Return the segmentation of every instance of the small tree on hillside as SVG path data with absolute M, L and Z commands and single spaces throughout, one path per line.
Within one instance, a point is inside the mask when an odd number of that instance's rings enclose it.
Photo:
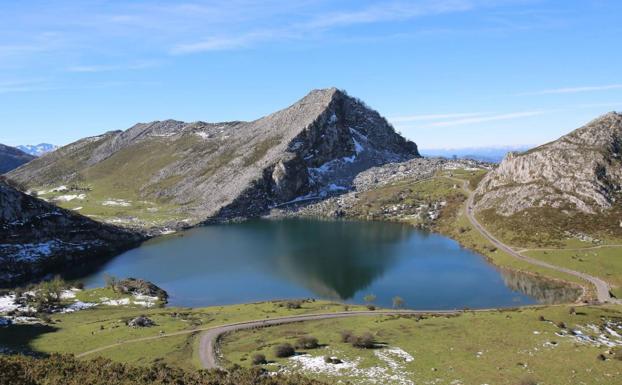
M 403 307 L 405 303 L 405 302 L 402 297 L 396 296 L 392 299 L 393 308 L 394 308 L 398 309 Z
M 377 297 L 373 294 L 369 294 L 365 296 L 364 295 L 363 299 L 367 304 L 372 305 L 376 299 Z
M 367 304 L 367 308 L 370 310 L 375 310 L 375 307 L 373 303 L 376 299 L 377 298 L 376 296 L 372 294 L 369 294 L 365 296 L 364 295 L 363 299 Z
M 116 292 L 117 289 L 118 279 L 115 277 L 106 273 L 104 275 L 105 287 L 110 289 L 114 292 Z

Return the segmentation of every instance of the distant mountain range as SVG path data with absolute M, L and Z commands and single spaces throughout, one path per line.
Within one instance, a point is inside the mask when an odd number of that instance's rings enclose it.
M 48 143 L 41 143 L 36 145 L 20 145 L 16 147 L 26 153 L 38 157 L 49 152 L 53 151 L 59 147 Z
M 522 146 L 510 146 L 488 147 L 474 147 L 439 149 L 421 149 L 421 155 L 428 157 L 441 157 L 450 159 L 454 158 L 461 159 L 471 159 L 485 162 L 496 163 L 500 163 L 508 152 L 522 152 L 527 150 L 531 147 L 526 145 Z
M 12 170 L 30 161 L 35 158 L 35 157 L 20 150 L 16 148 L 0 144 L 0 174 L 3 174 Z

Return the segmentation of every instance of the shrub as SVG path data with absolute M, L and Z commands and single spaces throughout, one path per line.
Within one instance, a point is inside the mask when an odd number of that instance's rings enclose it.
M 115 362 L 102 358 L 97 358 L 93 360 L 79 360 L 72 356 L 53 354 L 49 357 L 43 358 L 34 358 L 21 355 L 0 355 L 0 384 L 22 385 L 31 384 L 60 384 L 75 385 L 79 384 L 98 385 L 166 385 L 173 384 L 196 385 L 319 385 L 326 384 L 317 380 L 307 379 L 298 375 L 283 374 L 278 376 L 266 376 L 265 371 L 260 368 L 247 369 L 234 366 L 227 371 L 215 370 L 190 371 L 159 363 L 148 366 L 136 366 Z
M 356 336 L 351 339 L 352 346 L 359 348 L 363 348 L 368 349 L 375 347 L 375 340 L 372 334 L 368 332 L 360 336 Z
M 542 315 L 540 315 L 538 319 L 540 320 L 538 321 L 546 321 L 545 317 Z
M 351 342 L 352 337 L 354 336 L 351 330 L 345 330 L 340 332 L 341 342 L 348 343 L 346 342 Z
M 298 300 L 294 301 L 288 301 L 286 304 L 287 309 L 300 309 L 302 306 L 302 301 Z
M 376 307 L 374 305 L 370 304 L 369 304 L 366 306 L 369 311 L 375 311 L 376 309 Z
M 254 354 L 252 358 L 252 364 L 255 365 L 262 365 L 267 363 L 267 361 L 265 355 L 258 353 L 256 354 Z
M 570 307 L 569 310 L 569 314 L 574 315 L 576 314 L 576 310 L 575 307 Z
M 567 327 L 565 323 L 566 322 L 561 321 L 557 323 L 557 326 L 561 329 L 566 329 Z
M 303 336 L 298 339 L 296 343 L 296 348 L 301 349 L 314 349 L 318 347 L 318 339 L 314 337 L 310 336 Z
M 275 351 L 275 355 L 280 358 L 284 358 L 293 356 L 295 353 L 294 347 L 290 344 L 289 343 L 285 343 L 277 346 L 276 345 Z

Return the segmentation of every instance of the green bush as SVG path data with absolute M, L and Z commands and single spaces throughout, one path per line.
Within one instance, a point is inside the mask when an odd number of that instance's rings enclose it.
M 262 365 L 267 363 L 267 361 L 265 355 L 258 353 L 256 354 L 254 354 L 252 358 L 252 364 L 255 365 Z
M 318 347 L 319 346 L 317 338 L 310 336 L 303 336 L 298 339 L 296 343 L 296 348 L 301 349 L 314 349 Z
M 292 345 L 288 343 L 284 343 L 279 345 L 275 347 L 275 353 L 276 357 L 283 358 L 290 357 L 294 355 L 295 354 L 295 350 L 293 346 Z
M 307 379 L 297 375 L 284 375 L 266 376 L 261 368 L 247 369 L 236 367 L 227 371 L 211 370 L 186 371 L 182 369 L 170 367 L 164 364 L 158 364 L 148 367 L 141 367 L 118 363 L 102 358 L 86 361 L 80 361 L 69 355 L 61 355 L 55 354 L 45 358 L 35 358 L 18 355 L 8 356 L 0 355 L 0 384 L 23 385 L 153 385 L 323 385 L 320 381 Z

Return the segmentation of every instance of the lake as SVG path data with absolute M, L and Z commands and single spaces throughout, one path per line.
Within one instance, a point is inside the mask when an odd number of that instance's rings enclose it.
M 364 303 L 363 297 L 369 294 L 376 295 L 375 305 L 390 307 L 394 296 L 403 297 L 406 308 L 435 309 L 506 307 L 538 303 L 534 293 L 547 302 L 555 302 L 561 294 L 538 286 L 536 290 L 524 289 L 535 286 L 527 277 L 505 274 L 488 263 L 479 255 L 463 248 L 456 242 L 446 237 L 417 230 L 409 226 L 393 223 L 288 219 L 284 220 L 256 220 L 235 224 L 205 226 L 151 240 L 110 260 L 95 273 L 83 279 L 87 287 L 103 286 L 105 273 L 121 278 L 134 277 L 149 280 L 166 290 L 170 294 L 169 305 L 191 307 L 251 302 L 276 299 L 306 298 L 310 297 L 337 300 L 350 303 Z M 540 294 L 544 289 L 546 296 Z

